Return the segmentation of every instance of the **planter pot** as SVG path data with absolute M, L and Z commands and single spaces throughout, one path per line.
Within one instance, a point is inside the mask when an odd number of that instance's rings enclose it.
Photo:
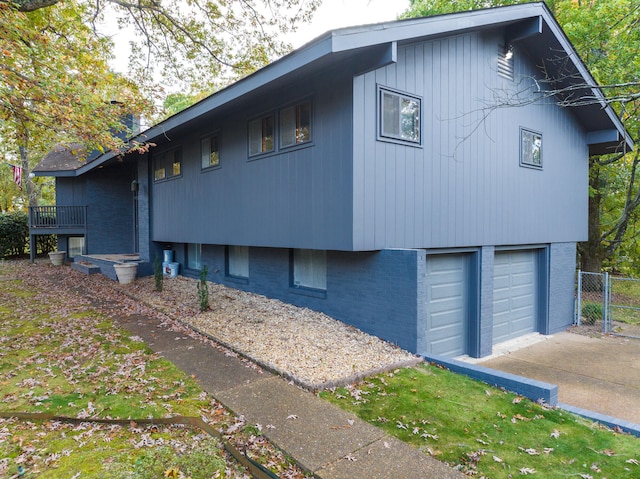
M 48 254 L 50 258 L 51 262 L 54 266 L 59 266 L 64 264 L 64 261 L 66 257 L 66 251 L 56 251 L 54 252 L 49 252 Z
M 119 263 L 114 265 L 114 267 L 118 280 L 121 284 L 130 284 L 135 280 L 137 272 L 137 263 Z

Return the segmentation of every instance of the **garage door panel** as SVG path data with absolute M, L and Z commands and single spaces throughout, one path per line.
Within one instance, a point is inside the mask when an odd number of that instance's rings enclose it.
M 463 355 L 466 351 L 467 321 L 467 260 L 464 255 L 445 255 L 427 256 L 427 316 L 426 347 L 428 353 L 449 356 Z
M 437 313 L 433 313 L 431 316 L 431 327 L 430 331 L 436 331 L 446 329 L 450 331 L 459 330 L 463 330 L 459 323 L 458 319 L 463 312 L 461 309 L 453 309 L 445 312 Z
M 537 294 L 536 253 L 532 251 L 496 252 L 494 265 L 493 340 L 494 344 L 535 331 Z

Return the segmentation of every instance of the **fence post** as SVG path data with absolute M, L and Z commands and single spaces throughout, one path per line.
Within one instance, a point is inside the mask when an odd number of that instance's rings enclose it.
M 608 333 L 609 327 L 608 320 L 609 322 L 609 312 L 608 314 L 610 300 L 609 273 L 605 271 L 604 276 L 604 282 L 603 289 L 604 287 L 603 296 L 603 333 Z
M 581 309 L 582 291 L 582 273 L 580 269 L 578 271 L 578 282 L 577 289 L 578 287 L 577 296 L 577 304 L 575 314 L 575 324 L 579 326 L 581 325 L 581 313 L 582 307 Z

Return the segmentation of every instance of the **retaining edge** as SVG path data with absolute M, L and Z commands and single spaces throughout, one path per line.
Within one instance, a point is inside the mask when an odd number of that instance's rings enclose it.
M 491 385 L 509 390 L 528 398 L 535 402 L 543 401 L 546 405 L 557 406 L 558 402 L 558 386 L 556 385 L 488 368 L 483 366 L 472 364 L 442 356 L 441 355 L 422 355 L 426 361 L 441 365 L 452 371 L 486 383 Z

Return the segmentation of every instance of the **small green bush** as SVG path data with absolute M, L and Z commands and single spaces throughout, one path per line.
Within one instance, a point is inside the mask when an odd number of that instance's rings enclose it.
M 209 294 L 207 281 L 208 269 L 205 264 L 200 272 L 199 281 L 197 285 L 198 295 L 200 306 L 200 311 L 204 312 L 209 309 Z
M 58 247 L 57 246 L 57 235 L 38 235 L 35 237 L 36 243 L 36 254 L 40 253 L 44 254 L 48 253 L 52 251 L 57 251 Z
M 596 323 L 596 321 L 603 319 L 603 308 L 602 304 L 598 303 L 588 303 L 582 306 L 582 322 L 588 325 L 592 325 Z
M 163 288 L 163 269 L 159 259 L 158 255 L 156 254 L 153 267 L 154 271 L 154 275 L 155 291 L 162 292 Z
M 25 254 L 28 242 L 29 231 L 28 222 L 28 216 L 25 212 L 16 211 L 14 212 L 4 213 L 0 214 L 0 257 L 19 256 Z

